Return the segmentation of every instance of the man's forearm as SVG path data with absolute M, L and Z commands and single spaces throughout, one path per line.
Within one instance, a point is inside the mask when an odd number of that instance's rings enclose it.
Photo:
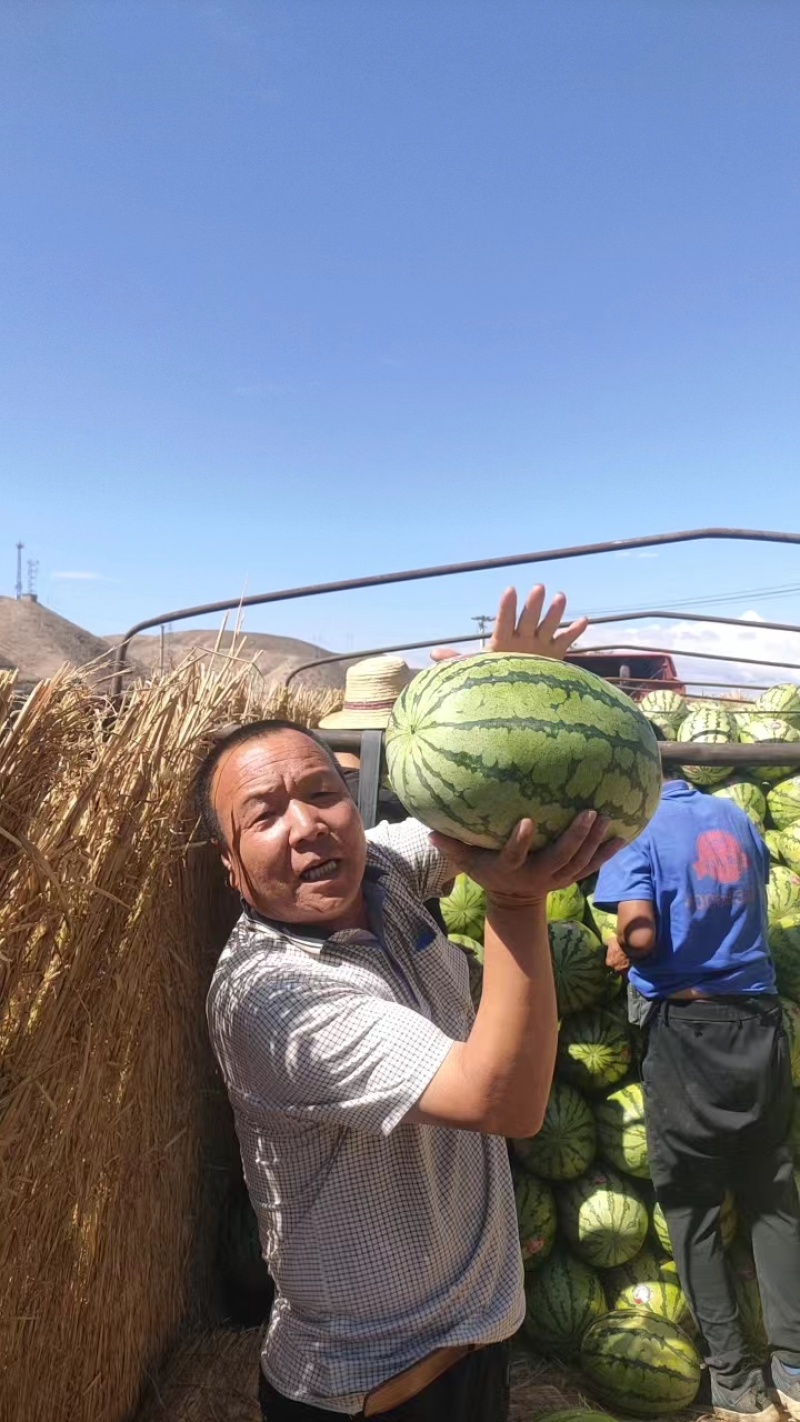
M 524 907 L 502 907 L 490 903 L 487 913 L 481 1002 L 471 1034 L 462 1049 L 461 1065 L 465 1078 L 485 1104 L 486 1128 L 502 1134 L 522 1136 L 535 1134 L 541 1126 L 552 1082 L 557 1042 L 557 1006 L 548 935 L 545 903 Z

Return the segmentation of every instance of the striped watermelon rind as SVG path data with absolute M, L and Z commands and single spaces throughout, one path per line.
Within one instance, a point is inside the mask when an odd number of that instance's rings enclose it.
M 782 856 L 780 841 L 782 836 L 780 831 L 765 829 L 763 837 L 773 866 L 782 862 Z
M 783 719 L 769 717 L 761 718 L 751 717 L 740 729 L 740 740 L 747 744 L 795 744 L 800 742 L 800 731 Z M 769 782 L 775 782 L 787 779 L 793 775 L 795 767 L 789 766 L 762 766 L 759 770 L 760 777 Z
M 767 810 L 767 799 L 760 786 L 751 780 L 739 777 L 727 781 L 710 792 L 716 797 L 730 800 L 746 813 L 759 831 L 763 834 L 765 826 Z
M 514 1153 L 522 1165 L 531 1172 L 550 1181 L 562 1181 L 574 1179 L 585 1173 L 593 1160 L 596 1150 L 596 1129 L 591 1109 L 582 1094 L 567 1083 L 556 1081 L 553 1085 L 541 1129 L 535 1137 L 513 1141 Z
M 623 1022 L 603 1008 L 581 1010 L 566 1017 L 561 1026 L 558 1048 L 558 1066 L 563 1078 L 582 1090 L 591 1093 L 607 1090 L 629 1074 L 632 1062 L 632 1051 L 629 1031 Z
M 777 920 L 800 911 L 800 876 L 786 866 L 771 864 L 770 875 L 767 887 L 767 910 L 770 921 Z
M 468 658 L 441 663 L 420 673 L 406 686 L 394 706 L 386 735 L 387 763 L 392 789 L 409 812 L 430 827 L 467 843 L 490 848 L 501 848 L 520 819 L 530 816 L 536 825 L 535 849 L 559 836 L 582 809 L 593 809 L 609 816 L 608 838 L 635 839 L 653 815 L 660 800 L 661 770 L 658 745 L 650 724 L 628 697 L 581 667 L 538 657 L 486 652 Z
M 767 804 L 772 824 L 777 831 L 784 831 L 800 820 L 800 774 L 796 774 L 786 779 L 779 781 L 770 788 L 767 797 Z
M 679 1411 L 692 1405 L 698 1392 L 701 1376 L 701 1362 L 695 1346 L 683 1331 L 674 1324 L 643 1310 L 615 1310 L 589 1328 L 584 1336 L 580 1352 L 581 1368 L 599 1399 L 636 1416 L 656 1416 Z
M 634 1285 L 660 1279 L 663 1261 L 658 1258 L 654 1250 L 646 1243 L 633 1258 L 613 1268 L 601 1271 L 601 1277 L 610 1310 L 617 1308 L 617 1300 L 623 1291 Z
M 588 1328 L 605 1315 L 606 1303 L 601 1282 L 595 1271 L 564 1249 L 556 1248 L 540 1269 L 531 1275 L 526 1285 L 527 1306 L 524 1327 L 527 1337 L 537 1349 L 567 1355 L 577 1350 Z
M 722 707 L 700 707 L 687 715 L 679 726 L 677 738 L 678 742 L 685 744 L 733 744 L 739 739 L 738 730 L 733 718 Z M 724 781 L 730 774 L 729 766 L 701 766 L 688 764 L 682 767 L 685 778 L 696 785 L 713 785 Z
M 756 703 L 758 710 L 787 721 L 791 725 L 800 728 L 800 687 L 793 683 L 782 683 L 772 687 L 760 695 Z
M 681 1329 L 691 1338 L 696 1337 L 697 1329 L 688 1301 L 679 1284 L 661 1279 L 656 1275 L 653 1280 L 631 1285 L 621 1293 L 614 1305 L 615 1309 L 626 1311 L 644 1310 L 671 1322 Z
M 460 934 L 482 943 L 487 909 L 485 890 L 464 873 L 457 875 L 450 893 L 439 900 L 443 920 L 449 934 Z
M 785 864 L 796 873 L 800 874 L 800 822 L 797 822 L 784 831 L 780 833 L 779 843 L 780 855 Z
M 549 1257 L 555 1242 L 557 1226 L 557 1211 L 554 1193 L 547 1182 L 520 1170 L 515 1181 L 515 1198 L 522 1256 L 526 1269 L 538 1268 Z
M 563 1015 L 597 1005 L 603 1001 L 606 994 L 608 973 L 605 964 L 605 952 L 599 939 L 582 923 L 557 921 L 548 925 L 549 938 L 559 1013 Z
M 585 901 L 582 891 L 577 883 L 566 888 L 552 891 L 547 896 L 547 917 L 549 921 L 582 922 L 585 912 Z
M 642 1180 L 649 1178 L 649 1170 L 642 1087 L 638 1082 L 631 1082 L 608 1093 L 594 1106 L 599 1153 L 621 1172 Z
M 768 938 L 770 954 L 774 963 L 777 990 L 780 995 L 795 1002 L 800 1001 L 800 911 L 770 921 Z
M 558 1216 L 563 1235 L 576 1255 L 596 1269 L 607 1269 L 631 1260 L 640 1252 L 647 1233 L 649 1221 L 646 1207 L 630 1183 L 613 1170 L 595 1166 L 584 1176 L 560 1189 L 558 1199 Z
M 640 699 L 639 706 L 643 713 L 649 717 L 653 715 L 668 716 L 677 721 L 683 720 L 688 713 L 688 709 L 685 698 L 679 693 L 669 689 L 658 689 L 647 693 Z

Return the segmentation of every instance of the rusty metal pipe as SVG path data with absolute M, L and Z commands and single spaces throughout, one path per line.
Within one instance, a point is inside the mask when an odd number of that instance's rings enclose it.
M 800 534 L 754 530 L 719 528 L 709 528 L 546 550 L 530 553 L 373 575 L 231 599 L 171 611 L 142 621 L 129 628 L 116 649 L 111 695 L 116 698 L 120 694 L 128 647 L 134 636 L 150 628 L 207 614 L 331 593 L 503 568 L 648 547 L 707 540 L 766 542 L 800 545 Z

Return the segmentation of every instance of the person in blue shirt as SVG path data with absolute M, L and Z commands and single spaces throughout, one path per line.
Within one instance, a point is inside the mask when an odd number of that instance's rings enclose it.
M 800 1420 L 800 1205 L 786 1138 L 793 1108 L 789 1052 L 767 939 L 766 890 L 770 867 L 766 847 L 748 817 L 731 800 L 703 794 L 684 780 L 667 778 L 658 810 L 641 836 L 601 869 L 594 897 L 597 908 L 618 912 L 617 935 L 608 945 L 608 965 L 629 975 L 630 1017 L 644 1027 L 645 1043 L 641 1069 L 651 1175 L 667 1223 L 680 1280 L 699 1326 L 710 1375 L 713 1413 L 725 1422 L 778 1422 L 765 1375 L 747 1347 L 720 1234 L 720 1209 L 725 1190 L 733 1190 L 741 1216 L 749 1227 L 770 1346 L 772 1385 L 791 1417 Z

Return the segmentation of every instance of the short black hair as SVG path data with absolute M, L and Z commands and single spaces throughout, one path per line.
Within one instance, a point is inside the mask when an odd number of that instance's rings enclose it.
M 285 731 L 292 731 L 305 736 L 321 748 L 327 759 L 347 788 L 341 768 L 332 751 L 325 741 L 306 726 L 288 720 L 266 719 L 232 727 L 225 727 L 214 736 L 214 742 L 195 773 L 193 789 L 196 808 L 206 835 L 211 841 L 224 842 L 224 837 L 213 802 L 211 790 L 215 772 L 223 756 L 236 747 Z

